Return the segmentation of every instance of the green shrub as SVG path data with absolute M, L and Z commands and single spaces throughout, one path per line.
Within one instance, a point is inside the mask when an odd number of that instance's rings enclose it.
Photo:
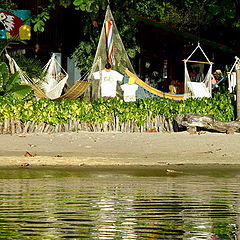
M 15 98 L 19 98 L 22 99 L 28 96 L 32 91 L 31 87 L 25 85 L 21 85 L 21 80 L 19 76 L 18 72 L 13 73 L 15 74 L 10 74 L 7 64 L 5 62 L 1 62 L 0 65 L 0 96 L 9 95 L 10 95 Z
M 40 79 L 40 80 L 44 79 L 45 75 L 45 74 L 43 71 L 43 65 L 45 65 L 38 60 L 36 59 L 27 58 L 27 57 L 23 55 L 18 55 L 20 56 L 16 57 L 16 61 L 19 66 L 23 71 L 27 73 L 28 76 L 32 79 Z
M 144 124 L 147 116 L 154 118 L 157 116 L 162 115 L 169 119 L 174 119 L 178 113 L 194 113 L 206 115 L 211 115 L 215 118 L 221 121 L 230 121 L 234 119 L 234 107 L 233 102 L 230 96 L 226 94 L 217 94 L 212 98 L 208 98 L 196 99 L 190 98 L 186 100 L 178 101 L 167 99 L 158 98 L 152 99 L 140 99 L 135 102 L 125 102 L 121 99 L 117 98 L 109 99 L 101 98 L 92 103 L 78 100 L 63 100 L 60 102 L 55 102 L 48 99 L 32 100 L 25 100 L 15 99 L 10 96 L 4 97 L 0 97 L 0 122 L 5 118 L 9 118 L 14 116 L 18 119 L 24 122 L 29 121 L 34 121 L 38 123 L 43 122 L 53 125 L 70 122 L 68 120 L 75 119 L 81 122 L 101 123 L 109 120 L 113 117 L 118 117 L 120 124 L 127 121 L 136 122 L 140 126 Z

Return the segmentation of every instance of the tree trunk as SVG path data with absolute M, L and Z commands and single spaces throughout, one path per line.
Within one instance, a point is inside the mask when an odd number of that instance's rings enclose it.
M 194 132 L 198 128 L 200 128 L 210 130 L 214 130 L 218 132 L 231 133 L 236 132 L 240 132 L 240 121 L 222 122 L 213 118 L 214 117 L 209 116 L 194 114 L 178 114 L 177 119 L 177 121 L 178 125 L 186 127 L 192 131 Z

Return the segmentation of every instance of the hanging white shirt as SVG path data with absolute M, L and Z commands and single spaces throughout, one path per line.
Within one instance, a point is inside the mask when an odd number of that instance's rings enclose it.
M 121 85 L 121 89 L 124 91 L 123 98 L 124 96 L 124 100 L 125 102 L 136 101 L 136 92 L 138 88 L 138 85 L 136 84 L 126 84 L 128 83 Z
M 101 86 L 101 97 L 115 97 L 116 95 L 116 91 L 117 81 L 122 81 L 123 77 L 123 75 L 118 72 L 114 70 L 107 71 L 105 70 L 101 70 L 102 79 Z M 93 73 L 94 80 L 95 79 L 100 79 L 100 71 Z

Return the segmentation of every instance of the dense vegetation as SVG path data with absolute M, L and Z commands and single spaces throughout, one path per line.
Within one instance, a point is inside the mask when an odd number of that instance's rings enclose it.
M 0 105 L 0 122 L 5 118 L 15 117 L 23 122 L 32 121 L 39 123 L 43 122 L 53 125 L 65 123 L 72 119 L 76 119 L 82 122 L 100 123 L 105 121 L 109 121 L 113 117 L 118 117 L 120 123 L 128 121 L 136 122 L 139 126 L 143 125 L 147 117 L 153 118 L 160 115 L 164 115 L 168 119 L 174 119 L 178 113 L 194 113 L 207 115 L 211 115 L 221 121 L 230 121 L 234 119 L 234 110 L 233 103 L 229 95 L 223 94 L 215 94 L 213 98 L 193 99 L 189 99 L 182 101 L 177 101 L 166 99 L 157 98 L 153 99 L 144 99 L 129 103 L 117 98 L 111 99 L 99 99 L 93 103 L 77 100 L 74 101 L 64 100 L 59 103 L 46 99 L 42 99 L 37 101 L 33 98 L 29 98 L 24 100 L 13 98 L 13 94 L 10 94 L 10 89 L 6 84 L 11 82 L 19 84 L 17 80 L 7 81 L 10 79 L 19 79 L 18 76 L 11 77 L 6 73 L 8 77 L 2 80 L 1 90 Z M 136 29 L 134 16 L 141 15 L 152 18 L 159 21 L 175 25 L 179 29 L 186 30 L 194 33 L 202 31 L 203 34 L 216 33 L 214 29 L 223 28 L 217 31 L 218 37 L 227 29 L 234 30 L 238 32 L 240 28 L 239 16 L 237 10 L 239 6 L 238 1 L 230 0 L 205 0 L 207 1 L 177 0 L 164 1 L 150 0 L 129 1 L 115 0 L 111 5 L 121 35 L 124 39 L 129 56 L 133 58 L 137 55 L 139 48 L 136 39 Z M 46 23 L 55 7 L 59 5 L 66 7 L 73 5 L 77 10 L 82 11 L 83 17 L 82 22 L 84 37 L 73 55 L 78 61 L 79 66 L 89 67 L 92 63 L 93 58 L 100 33 L 101 22 L 104 18 L 105 10 L 108 3 L 106 0 L 77 0 L 73 1 L 69 0 L 61 0 L 57 1 L 49 0 L 49 5 L 41 7 L 42 12 L 33 19 L 35 30 L 43 31 Z M 232 46 L 236 46 L 238 39 L 231 38 L 231 42 Z M 6 71 L 6 66 L 2 65 L 5 73 Z M 228 40 L 226 36 L 222 40 Z
M 194 113 L 214 116 L 217 119 L 223 121 L 229 121 L 234 119 L 234 108 L 231 99 L 229 95 L 217 94 L 212 98 L 208 98 L 196 99 L 190 98 L 186 100 L 180 101 L 158 98 L 152 99 L 141 99 L 135 102 L 125 102 L 121 99 L 117 98 L 111 99 L 104 99 L 102 98 L 92 103 L 78 100 L 63 100 L 60 102 L 55 102 L 48 99 L 42 99 L 38 101 L 32 99 L 26 100 L 18 100 L 11 97 L 0 97 L 0 121 L 2 121 L 6 118 L 10 118 L 14 117 L 22 121 L 22 122 L 33 121 L 37 123 L 45 123 L 53 125 L 67 123 L 73 119 L 79 120 L 81 122 L 97 123 L 108 122 L 114 117 L 118 117 L 120 123 L 129 121 L 134 122 L 139 126 L 143 125 L 145 122 L 147 117 L 154 118 L 159 115 L 163 115 L 168 119 L 174 119 L 178 113 Z
M 139 51 L 139 46 L 136 37 L 136 23 L 135 16 L 144 16 L 165 23 L 175 26 L 180 30 L 189 32 L 201 37 L 227 45 L 232 48 L 239 47 L 239 42 L 240 20 L 239 16 L 240 2 L 237 0 L 177 0 L 132 0 L 128 1 L 118 0 L 110 1 L 110 5 L 121 36 L 123 40 L 128 53 L 131 58 L 137 58 Z M 79 45 L 73 54 L 73 57 L 76 61 L 81 69 L 85 70 L 91 66 L 96 49 L 108 0 L 49 0 L 49 4 L 45 6 L 40 6 L 41 12 L 33 19 L 35 31 L 44 31 L 44 27 L 56 7 L 65 7 L 74 8 L 82 14 L 81 24 L 82 28 L 83 36 Z

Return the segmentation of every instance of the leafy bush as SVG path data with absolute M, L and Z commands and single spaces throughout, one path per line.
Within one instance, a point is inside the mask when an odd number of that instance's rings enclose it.
M 29 95 L 32 90 L 31 87 L 25 85 L 21 85 L 21 81 L 18 72 L 14 73 L 15 74 L 10 74 L 9 71 L 7 64 L 5 62 L 1 62 L 0 65 L 0 96 L 6 95 L 10 95 L 13 97 L 22 99 Z
M 14 10 L 18 9 L 18 5 L 15 3 L 14 3 L 10 0 L 11 1 L 5 0 L 0 0 L 0 4 L 1 8 L 7 11 L 10 10 Z
M 82 122 L 100 123 L 111 120 L 113 116 L 118 117 L 120 124 L 127 121 L 136 122 L 140 126 L 144 124 L 147 116 L 154 118 L 157 116 L 162 115 L 169 119 L 174 119 L 178 113 L 194 113 L 206 115 L 211 115 L 215 118 L 221 121 L 230 121 L 234 119 L 234 108 L 233 103 L 229 95 L 223 94 L 217 94 L 212 98 L 194 99 L 190 98 L 186 100 L 178 101 L 167 99 L 158 98 L 152 99 L 140 99 L 135 102 L 125 102 L 121 99 L 117 98 L 109 99 L 101 98 L 92 103 L 78 100 L 63 100 L 60 102 L 55 102 L 48 99 L 32 100 L 25 101 L 14 99 L 10 96 L 6 97 L 0 97 L 0 122 L 5 118 L 9 118 L 14 116 L 18 119 L 24 122 L 29 121 L 34 121 L 38 123 L 43 122 L 53 125 L 66 123 L 73 118 Z
M 36 59 L 27 58 L 27 57 L 23 55 L 18 55 L 20 56 L 16 57 L 16 61 L 21 69 L 25 72 L 27 72 L 28 76 L 32 79 L 44 79 L 45 75 L 43 72 L 43 65 L 45 65 L 38 60 Z

